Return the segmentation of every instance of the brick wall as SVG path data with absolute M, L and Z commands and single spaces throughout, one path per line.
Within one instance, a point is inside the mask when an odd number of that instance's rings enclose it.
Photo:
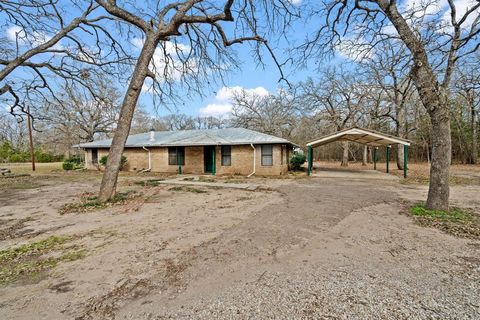
M 232 174 L 249 175 L 253 170 L 253 148 L 249 145 L 231 146 L 231 166 L 222 166 L 221 161 L 221 146 L 216 146 L 216 175 Z M 256 175 L 278 175 L 285 174 L 288 170 L 288 165 L 289 153 L 291 148 L 280 144 L 273 145 L 273 166 L 262 166 L 261 161 L 261 145 L 255 145 L 256 153 Z M 183 173 L 204 174 L 204 147 L 185 147 L 185 165 L 181 167 Z M 178 165 L 168 165 L 168 148 L 162 147 L 148 148 L 151 153 L 152 171 L 157 172 L 174 173 L 178 172 Z M 139 171 L 148 168 L 148 152 L 141 148 L 125 148 L 124 155 L 127 159 L 127 165 L 125 169 L 131 171 Z M 98 169 L 92 162 L 92 156 L 91 149 L 87 149 L 85 157 L 86 161 L 86 169 Z M 108 154 L 108 149 L 98 149 L 98 159 Z

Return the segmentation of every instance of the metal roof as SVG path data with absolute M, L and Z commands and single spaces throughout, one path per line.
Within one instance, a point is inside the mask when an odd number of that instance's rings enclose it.
M 382 133 L 373 130 L 355 127 L 351 128 L 345 129 L 323 137 L 314 141 L 307 143 L 307 146 L 315 147 L 327 144 L 336 141 L 350 141 L 373 146 L 384 146 L 394 144 L 400 144 L 410 146 L 411 141 L 406 139 Z
M 189 130 L 171 131 L 157 131 L 153 132 L 153 139 L 151 139 L 152 132 L 148 132 L 129 136 L 126 143 L 125 147 L 178 146 L 194 146 L 217 145 L 233 145 L 256 144 L 287 144 L 296 145 L 285 139 L 243 128 L 227 128 L 225 129 Z M 112 139 L 108 139 L 79 144 L 74 147 L 87 148 L 109 148 L 111 144 Z

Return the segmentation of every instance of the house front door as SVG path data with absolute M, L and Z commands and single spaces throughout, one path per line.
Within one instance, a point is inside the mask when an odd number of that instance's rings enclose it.
M 205 146 L 204 149 L 204 162 L 205 172 L 208 173 L 213 173 L 214 171 L 214 160 L 215 154 L 214 156 L 215 151 L 215 147 L 213 146 Z

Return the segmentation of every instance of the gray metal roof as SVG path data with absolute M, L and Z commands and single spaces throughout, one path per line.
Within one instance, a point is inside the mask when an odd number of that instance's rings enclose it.
M 153 141 L 151 138 L 151 132 L 148 132 L 129 136 L 126 143 L 125 147 L 179 146 L 192 146 L 215 145 L 233 145 L 256 144 L 288 144 L 295 145 L 288 140 L 270 135 L 243 128 L 227 128 L 225 129 L 191 130 L 171 131 L 155 131 Z M 112 139 L 107 139 L 77 145 L 74 147 L 87 148 L 109 148 L 111 144 Z

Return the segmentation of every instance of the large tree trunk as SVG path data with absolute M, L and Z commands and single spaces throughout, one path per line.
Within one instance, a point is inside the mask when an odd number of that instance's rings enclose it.
M 397 167 L 399 170 L 403 170 L 404 166 L 404 146 L 400 144 L 397 144 L 397 148 L 396 157 Z
M 476 114 L 474 99 L 472 90 L 468 94 L 468 102 L 470 106 L 471 118 L 471 123 L 472 141 L 471 150 L 470 163 L 473 164 L 477 164 L 478 158 L 478 148 L 477 150 L 478 142 L 477 120 L 477 112 Z
M 443 85 L 439 83 L 428 59 L 424 44 L 417 37 L 403 17 L 398 11 L 395 1 L 382 0 L 377 2 L 396 29 L 400 37 L 411 52 L 414 65 L 411 71 L 411 75 L 423 104 L 430 116 L 430 120 L 432 125 L 432 151 L 429 190 L 426 204 L 426 208 L 438 210 L 449 210 L 449 176 L 451 157 L 451 140 L 449 110 L 447 97 L 448 79 L 446 78 Z M 449 63 L 449 67 L 453 69 L 453 63 Z M 455 58 L 450 55 L 449 60 Z
M 396 107 L 397 113 L 397 125 L 396 132 L 397 136 L 404 138 L 406 138 L 406 131 L 405 127 L 406 115 L 406 108 L 403 106 L 398 106 Z M 399 170 L 403 170 L 404 166 L 404 150 L 403 145 L 399 144 L 397 144 L 397 150 L 396 157 L 397 167 Z
M 110 199 L 115 195 L 117 182 L 121 164 L 121 157 L 124 150 L 125 144 L 128 137 L 136 105 L 146 77 L 149 71 L 148 68 L 156 48 L 158 41 L 153 35 L 147 35 L 145 42 L 137 62 L 130 82 L 122 104 L 121 110 L 118 122 L 109 152 L 108 158 L 100 189 L 99 198 L 100 201 L 106 201 Z
M 432 127 L 432 149 L 429 190 L 426 207 L 430 209 L 442 210 L 449 211 L 449 176 L 451 160 L 451 137 L 450 126 L 449 111 L 446 105 L 439 106 L 430 112 L 430 116 Z
M 366 166 L 368 161 L 368 146 L 366 145 L 363 146 L 363 151 L 362 166 Z
M 348 166 L 349 152 L 349 145 L 348 141 L 344 141 L 343 143 L 342 141 L 343 154 L 341 164 L 341 166 Z

